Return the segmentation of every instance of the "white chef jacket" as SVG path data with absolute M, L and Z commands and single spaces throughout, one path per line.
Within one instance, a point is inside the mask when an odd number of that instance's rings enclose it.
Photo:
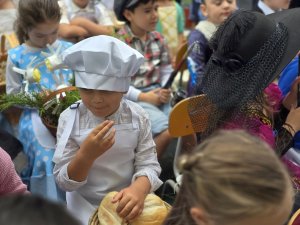
M 105 194 L 112 191 L 118 191 L 129 186 L 138 176 L 147 176 L 151 184 L 151 192 L 157 189 L 162 183 L 158 177 L 161 171 L 157 158 L 155 144 L 152 138 L 149 119 L 147 113 L 137 104 L 123 98 L 117 112 L 107 118 L 100 118 L 93 115 L 85 106 L 81 101 L 76 109 L 69 108 L 62 113 L 59 120 L 57 135 L 57 146 L 53 161 L 55 162 L 54 173 L 57 182 L 60 187 L 67 192 L 67 206 L 73 214 L 84 224 L 88 224 L 88 220 L 100 203 Z M 114 128 L 116 129 L 115 144 L 106 152 L 96 159 L 85 181 L 79 182 L 69 179 L 67 171 L 68 165 L 89 133 L 99 124 L 108 119 L 115 121 Z M 69 137 L 65 139 L 64 132 L 70 133 Z M 61 148 L 61 143 L 66 142 L 65 148 Z M 70 124 L 74 124 L 71 127 L 71 132 L 69 131 Z

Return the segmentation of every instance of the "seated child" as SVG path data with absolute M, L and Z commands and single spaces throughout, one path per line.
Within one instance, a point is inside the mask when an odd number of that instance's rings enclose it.
M 291 211 L 294 198 L 294 194 L 289 175 L 281 162 L 272 149 L 264 142 L 258 138 L 240 130 L 232 131 L 219 131 L 206 140 L 201 144 L 190 154 L 182 158 L 179 164 L 183 174 L 182 183 L 174 204 L 164 224 L 165 225 L 185 225 L 189 224 L 206 225 L 210 224 L 219 225 L 282 225 L 286 223 Z
M 157 11 L 158 5 L 155 0 L 132 0 L 128 1 L 124 0 L 114 0 L 114 8 L 117 18 L 126 23 L 123 28 L 119 30 L 118 37 L 132 47 L 144 55 L 145 61 L 134 76 L 130 87 L 126 97 L 130 100 L 134 101 L 141 105 L 148 113 L 151 121 L 151 128 L 157 148 L 158 157 L 162 156 L 167 147 L 171 141 L 171 137 L 168 130 L 168 117 L 170 109 L 170 102 L 171 93 L 170 89 L 165 89 L 161 88 L 167 81 L 172 71 L 171 59 L 168 52 L 168 47 L 164 38 L 161 34 L 155 31 L 155 27 L 158 20 L 158 16 Z
M 199 41 L 199 51 L 192 51 L 190 56 L 188 59 L 188 64 L 190 75 L 190 79 L 189 83 L 188 88 L 189 95 L 200 94 L 202 91 L 201 83 L 205 67 L 212 53 L 208 43 L 217 28 L 233 11 L 237 9 L 236 0 L 222 0 L 218 1 L 212 0 L 203 0 L 200 6 L 201 12 L 206 18 L 206 20 L 201 20 L 191 32 L 188 37 L 188 43 L 190 47 L 195 41 Z
M 18 7 L 18 17 L 15 24 L 16 33 L 20 43 L 18 47 L 9 50 L 8 54 L 6 74 L 6 94 L 16 94 L 22 92 L 32 93 L 41 92 L 45 89 L 49 91 L 53 91 L 63 84 L 67 85 L 73 76 L 72 71 L 63 69 L 64 70 L 49 71 L 44 63 L 47 54 L 51 53 L 47 46 L 50 45 L 55 51 L 59 49 L 63 50 L 71 46 L 71 43 L 63 41 L 57 39 L 57 33 L 61 17 L 59 5 L 57 1 L 49 0 L 20 0 Z M 55 147 L 55 139 L 42 122 L 37 110 L 31 107 L 23 108 L 23 110 L 18 125 L 18 138 L 23 145 L 24 152 L 28 160 L 28 164 L 21 174 L 22 179 L 28 186 L 31 193 L 43 195 L 44 197 L 55 200 L 64 201 L 64 193 L 57 187 L 53 173 L 53 164 L 52 159 Z M 32 70 L 37 67 L 39 69 L 42 79 L 33 81 L 31 74 L 26 72 Z M 23 71 L 23 74 L 17 71 Z
M 113 34 L 114 30 L 114 26 L 116 21 L 114 16 L 110 10 L 106 10 L 104 5 L 100 2 L 96 3 L 95 0 L 60 0 L 59 3 L 62 10 L 63 14 L 61 22 L 59 29 L 59 35 L 61 38 L 69 40 L 73 42 L 77 42 L 87 37 L 104 34 L 105 35 L 109 35 Z
M 75 84 L 78 88 L 82 101 L 65 110 L 60 116 L 57 132 L 57 148 L 53 159 L 55 163 L 54 172 L 58 185 L 66 192 L 67 206 L 73 214 L 84 224 L 88 224 L 89 218 L 98 206 L 105 195 L 112 191 L 119 191 L 114 197 L 114 203 L 118 204 L 117 213 L 123 218 L 130 221 L 142 212 L 144 201 L 146 194 L 155 190 L 160 186 L 161 182 L 158 177 L 161 169 L 157 159 L 155 144 L 152 138 L 150 123 L 146 112 L 138 105 L 122 97 L 128 90 L 131 78 L 143 62 L 143 56 L 138 52 L 116 38 L 102 35 L 89 38 L 82 41 L 69 48 L 62 55 L 64 64 L 75 72 Z

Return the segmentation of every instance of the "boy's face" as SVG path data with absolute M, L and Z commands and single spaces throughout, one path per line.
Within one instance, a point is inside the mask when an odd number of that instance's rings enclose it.
M 135 8 L 133 12 L 129 10 L 124 10 L 124 15 L 126 18 L 130 23 L 131 28 L 135 31 L 141 32 L 142 31 L 146 32 L 150 31 L 154 31 L 158 20 L 158 12 L 157 14 L 158 4 L 154 1 L 150 1 L 146 4 L 141 4 Z
M 84 104 L 95 116 L 100 117 L 106 117 L 116 112 L 119 107 L 121 99 L 122 99 L 124 93 L 112 91 L 96 90 L 91 89 L 79 88 L 79 92 L 81 97 Z
M 75 4 L 80 8 L 85 8 L 89 2 L 91 0 L 73 0 L 74 4 Z
M 237 9 L 236 0 L 205 0 L 205 4 L 201 4 L 200 8 L 204 16 L 207 17 L 207 20 L 217 25 L 221 24 L 224 20 L 228 18 L 232 13 L 234 11 Z

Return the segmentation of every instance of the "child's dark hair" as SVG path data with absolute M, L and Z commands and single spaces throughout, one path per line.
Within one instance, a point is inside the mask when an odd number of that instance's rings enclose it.
M 15 31 L 17 35 L 18 39 L 20 43 L 24 43 L 28 38 L 28 31 L 36 26 L 37 24 L 46 22 L 47 21 L 55 21 L 59 22 L 61 17 L 60 7 L 59 6 L 57 0 L 20 0 L 18 7 L 18 15 L 17 19 L 15 23 Z
M 125 8 L 128 10 L 132 12 L 134 12 L 134 11 L 139 5 L 144 4 L 148 4 L 149 2 L 153 2 L 152 3 L 156 1 L 157 0 L 139 0 L 139 1 L 128 8 Z M 124 18 L 126 23 L 130 23 L 129 22 L 126 18 L 125 16 Z M 124 8 L 123 13 L 125 10 Z
M 45 199 L 41 197 L 27 194 L 29 195 L 14 195 L 2 196 L 0 200 L 0 224 L 19 225 L 19 224 L 26 225 L 41 225 L 39 224 L 48 225 L 59 225 L 63 224 L 74 225 L 81 225 L 78 221 L 71 216 L 64 206 L 58 203 Z

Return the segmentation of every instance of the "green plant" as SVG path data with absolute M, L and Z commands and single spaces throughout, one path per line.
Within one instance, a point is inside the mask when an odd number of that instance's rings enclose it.
M 29 93 L 5 94 L 0 96 L 0 111 L 5 110 L 13 106 L 22 107 L 36 108 L 38 111 L 40 116 L 45 124 L 53 127 L 57 127 L 58 123 L 59 115 L 67 108 L 72 104 L 79 100 L 80 96 L 78 90 L 74 87 L 70 88 L 70 87 L 51 92 L 45 92 L 39 93 L 35 92 Z

